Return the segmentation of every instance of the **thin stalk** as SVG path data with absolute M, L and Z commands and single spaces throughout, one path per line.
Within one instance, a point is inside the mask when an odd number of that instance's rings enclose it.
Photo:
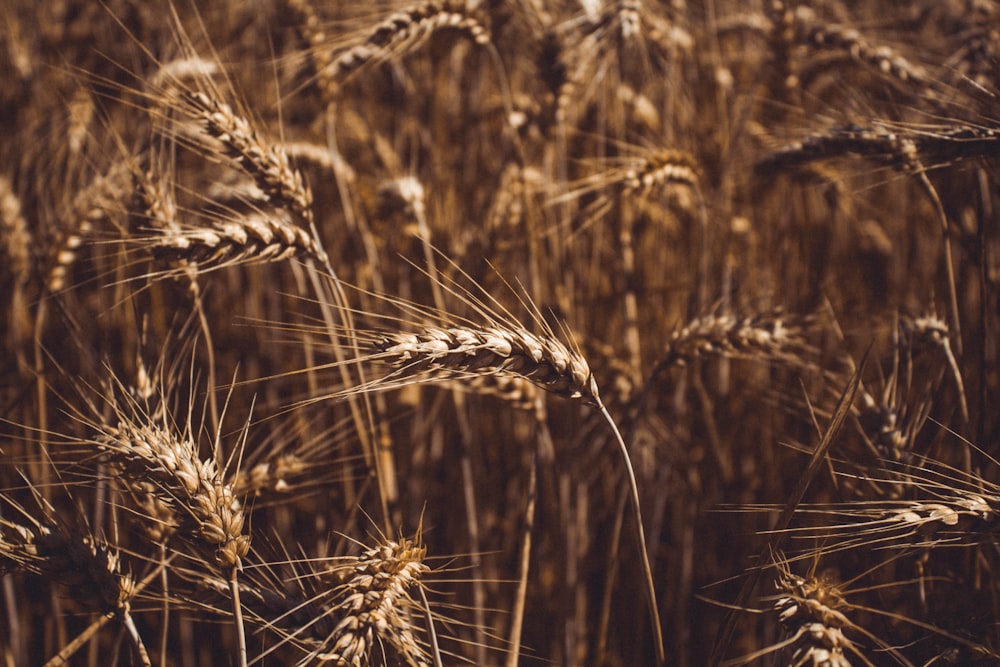
M 65 644 L 58 654 L 54 656 L 45 663 L 44 667 L 56 667 L 68 664 L 69 659 L 97 633 L 102 628 L 110 621 L 115 618 L 117 612 L 111 611 L 102 615 L 71 641 Z
M 645 582 L 647 598 L 656 650 L 657 664 L 664 665 L 666 660 L 664 640 L 658 607 L 652 569 L 648 554 L 647 546 L 643 524 L 637 483 L 627 446 L 615 422 L 608 412 L 603 403 L 598 403 L 597 407 L 607 422 L 612 431 L 622 456 L 628 479 L 631 503 L 635 517 L 636 532 Z
M 519 570 L 518 584 L 511 617 L 511 627 L 509 639 L 510 648 L 505 663 L 505 667 L 517 667 L 519 656 L 523 625 L 532 542 L 532 532 L 534 523 L 537 487 L 537 466 L 538 458 L 537 451 L 532 455 L 529 479 L 528 494 L 528 502 L 525 510 L 524 527 L 524 533 L 518 566 Z
M 232 568 L 230 576 L 229 583 L 231 593 L 234 617 L 234 622 L 237 635 L 237 644 L 240 667 L 248 667 L 248 658 L 245 631 L 239 589 L 238 578 L 239 564 Z
M 441 654 L 439 646 L 433 618 L 425 590 L 423 586 L 417 586 L 426 620 L 429 640 L 434 663 L 434 667 L 443 667 L 441 659 Z

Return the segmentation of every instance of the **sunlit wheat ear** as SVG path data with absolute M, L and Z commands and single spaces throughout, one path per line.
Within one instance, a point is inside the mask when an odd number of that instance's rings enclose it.
M 372 358 L 398 367 L 397 378 L 442 372 L 447 375 L 506 374 L 523 377 L 549 392 L 569 398 L 582 398 L 595 405 L 600 405 L 596 383 L 585 359 L 554 338 L 540 337 L 522 329 L 450 327 L 446 329 L 428 328 L 416 333 L 387 333 L 373 345 L 376 351 Z
M 264 142 L 254 129 L 249 120 L 235 111 L 230 105 L 203 91 L 186 91 L 180 95 L 178 103 L 182 111 L 201 124 L 207 134 L 220 142 L 223 154 L 232 161 L 251 177 L 274 205 L 286 208 L 304 228 L 309 229 L 314 222 L 312 207 L 312 194 L 299 170 L 293 167 L 281 145 Z
M 244 534 L 244 517 L 242 505 L 230 485 L 226 483 L 215 461 L 200 458 L 197 445 L 191 438 L 154 424 L 137 423 L 124 415 L 119 415 L 120 419 L 116 425 L 105 425 L 97 439 L 98 445 L 107 452 L 129 479 L 149 482 L 160 501 L 173 509 L 180 524 L 179 530 L 196 544 L 206 547 L 210 562 L 222 568 L 238 567 L 249 550 L 250 537 Z
M 228 196 L 234 200 L 231 205 L 224 201 L 205 200 L 205 206 L 199 210 L 180 209 L 175 200 L 173 179 L 155 169 L 136 175 L 140 228 L 124 242 L 178 268 L 177 272 L 202 271 L 234 265 L 281 261 L 293 257 L 320 259 L 325 255 L 308 230 L 297 225 L 288 211 L 280 206 L 273 206 L 264 192 L 249 181 L 242 192 L 220 184 L 216 193 L 211 187 L 206 195 Z

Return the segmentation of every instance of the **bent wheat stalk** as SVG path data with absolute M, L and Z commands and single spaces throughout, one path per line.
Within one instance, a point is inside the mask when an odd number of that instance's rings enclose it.
M 484 374 L 508 374 L 522 377 L 551 393 L 571 399 L 580 398 L 597 409 L 608 424 L 619 447 L 628 481 L 635 522 L 658 663 L 664 664 L 665 651 L 652 571 L 647 548 L 636 478 L 627 446 L 619 429 L 600 398 L 596 381 L 585 358 L 554 337 L 536 335 L 522 328 L 493 326 L 486 328 L 459 327 L 441 328 L 429 327 L 418 333 L 390 333 L 377 340 L 372 358 L 398 367 L 394 380 L 398 381 L 431 371 L 443 372 L 448 377 Z

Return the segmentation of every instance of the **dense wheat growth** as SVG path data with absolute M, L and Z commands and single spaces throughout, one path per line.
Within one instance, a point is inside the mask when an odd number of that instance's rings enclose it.
M 235 1 L 7 0 L 0 7 L 0 661 L 5 665 L 635 666 L 1000 665 L 1000 586 L 992 585 L 1000 530 L 1000 335 L 1000 3 L 990 0 L 649 0 Z

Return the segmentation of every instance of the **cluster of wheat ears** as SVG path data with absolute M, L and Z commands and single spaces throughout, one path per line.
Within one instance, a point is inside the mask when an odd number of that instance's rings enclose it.
M 470 0 L 463 2 L 8 0 L 0 8 L 0 660 L 5 665 L 599 665 L 976 666 L 1000 662 L 1000 549 L 1000 421 L 992 403 L 1000 390 L 1000 171 L 1000 3 L 993 0 Z

